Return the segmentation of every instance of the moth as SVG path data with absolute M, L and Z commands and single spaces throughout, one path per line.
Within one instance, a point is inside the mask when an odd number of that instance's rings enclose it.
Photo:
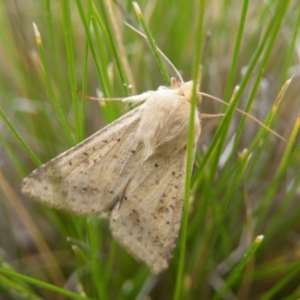
M 137 259 L 146 263 L 154 274 L 158 274 L 167 268 L 179 231 L 184 199 L 188 131 L 193 82 L 180 83 L 173 81 L 171 88 L 160 88 L 156 91 L 149 91 L 139 95 L 125 98 L 124 102 L 144 102 L 142 104 L 102 129 L 79 144 L 58 156 L 34 171 L 23 180 L 22 191 L 25 195 L 36 199 L 54 208 L 81 215 L 108 214 L 110 218 L 110 229 L 115 239 Z M 201 128 L 199 116 L 196 112 L 194 126 L 194 153 Z M 201 103 L 201 98 L 199 94 L 196 102 Z

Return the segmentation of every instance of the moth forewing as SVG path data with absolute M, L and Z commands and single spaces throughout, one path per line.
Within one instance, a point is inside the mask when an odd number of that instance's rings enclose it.
M 138 160 L 134 160 L 130 161 L 131 165 L 128 167 L 128 157 L 131 157 L 132 153 L 137 150 L 137 146 L 134 141 L 134 131 L 140 120 L 139 108 L 136 109 L 126 114 L 79 144 L 58 156 L 34 171 L 29 176 L 23 180 L 22 192 L 27 195 L 58 209 L 85 215 L 98 213 L 110 210 L 118 199 L 118 196 L 125 187 L 129 179 L 130 173 L 130 168 L 133 169 L 138 165 Z
M 186 82 L 170 89 L 162 89 L 127 98 L 124 100 L 137 102 L 146 101 L 142 105 L 128 113 L 81 143 L 50 161 L 36 170 L 24 179 L 22 190 L 25 194 L 56 208 L 80 214 L 92 214 L 106 212 L 111 212 L 111 231 L 117 241 L 127 249 L 137 259 L 145 262 L 154 273 L 158 273 L 167 268 L 169 259 L 179 230 L 183 203 L 185 181 L 187 142 L 190 112 L 190 105 L 193 82 Z M 200 121 L 197 113 L 195 119 L 194 142 L 194 152 L 200 132 Z

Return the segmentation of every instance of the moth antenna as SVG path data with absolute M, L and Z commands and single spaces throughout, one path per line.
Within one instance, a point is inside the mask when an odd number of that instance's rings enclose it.
M 184 81 L 181 75 L 174 65 L 162 51 L 157 46 L 158 51 L 163 58 L 170 66 L 178 77 L 181 82 L 183 83 Z M 124 24 L 137 33 L 141 36 L 148 41 L 148 38 L 140 31 L 128 23 L 124 21 Z
M 287 142 L 283 137 L 273 130 L 271 129 L 259 120 L 250 114 L 238 108 L 235 108 L 236 111 L 246 116 L 257 123 L 261 126 L 267 130 L 275 136 L 282 140 L 282 141 Z M 197 93 L 203 96 L 214 100 L 224 105 L 229 106 L 231 105 L 228 103 L 216 97 L 206 93 L 201 92 Z
M 202 119 L 207 118 L 209 119 L 217 117 L 224 117 L 225 115 L 224 113 L 212 114 L 200 113 L 200 118 Z
M 78 91 L 77 94 L 81 97 L 85 99 L 86 99 L 94 101 L 114 101 L 118 102 L 123 101 L 124 98 L 101 98 L 89 96 L 84 94 L 80 91 Z

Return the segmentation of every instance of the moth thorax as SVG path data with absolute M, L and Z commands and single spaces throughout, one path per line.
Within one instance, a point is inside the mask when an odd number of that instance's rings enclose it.
M 136 139 L 144 144 L 145 154 L 146 158 L 154 154 L 172 155 L 185 147 L 188 139 L 189 125 L 191 107 L 190 100 L 187 96 L 191 93 L 192 81 L 184 84 L 178 89 L 170 89 L 158 91 L 150 96 L 140 108 L 140 122 L 136 134 Z M 195 119 L 195 140 L 198 137 L 200 129 L 200 123 L 198 115 L 196 113 L 194 117 Z

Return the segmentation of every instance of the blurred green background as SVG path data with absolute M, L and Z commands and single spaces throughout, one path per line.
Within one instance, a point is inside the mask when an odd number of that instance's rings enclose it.
M 196 56 L 200 56 L 203 69 L 201 91 L 229 101 L 236 85 L 241 86 L 236 98 L 239 108 L 246 110 L 285 138 L 287 142 L 282 141 L 251 120 L 246 120 L 235 111 L 222 118 L 202 120 L 202 129 L 192 181 L 186 252 L 183 281 L 178 280 L 179 242 L 168 270 L 157 278 L 151 275 L 144 265 L 136 261 L 114 241 L 110 234 L 107 220 L 96 217 L 81 217 L 56 211 L 23 196 L 20 191 L 22 179 L 34 169 L 87 137 L 128 110 L 123 104 L 100 104 L 82 99 L 76 94 L 78 90 L 95 97 L 100 90 L 107 97 L 124 97 L 130 92 L 135 95 L 167 84 L 146 41 L 125 25 L 124 21 L 142 30 L 130 1 L 67 1 L 1 0 L 0 5 L 0 258 L 0 299 L 76 299 L 68 291 L 73 291 L 79 298 L 106 299 L 236 299 L 300 299 L 300 181 L 299 110 L 300 106 L 299 85 L 299 50 L 300 0 L 246 1 L 139 1 L 140 8 L 157 45 L 173 63 L 186 81 L 191 79 Z M 205 97 L 200 109 L 204 113 L 226 112 L 226 108 Z M 37 41 L 32 27 L 35 22 L 41 37 L 41 42 Z M 254 243 L 256 236 L 262 234 L 265 238 L 260 245 Z M 202 42 L 200 54 L 195 51 L 199 35 Z M 284 94 L 286 80 L 292 77 L 294 77 Z M 171 77 L 175 72 L 166 64 Z M 36 278 L 39 282 L 30 282 L 29 278 Z M 42 282 L 53 284 L 42 287 Z M 55 291 L 55 286 L 63 289 Z

